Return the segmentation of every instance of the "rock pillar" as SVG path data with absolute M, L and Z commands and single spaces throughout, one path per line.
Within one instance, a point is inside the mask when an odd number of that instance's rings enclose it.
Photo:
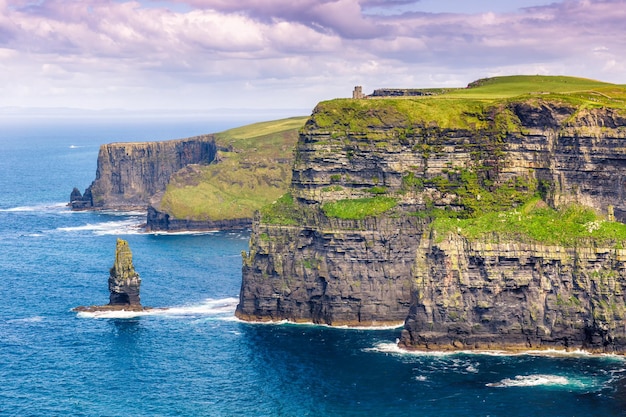
M 132 261 L 132 254 L 127 241 L 118 238 L 116 248 L 115 262 L 110 271 L 109 283 L 110 299 L 109 305 L 118 305 L 141 306 L 140 297 L 140 288 L 141 280 L 138 273 L 135 270 Z

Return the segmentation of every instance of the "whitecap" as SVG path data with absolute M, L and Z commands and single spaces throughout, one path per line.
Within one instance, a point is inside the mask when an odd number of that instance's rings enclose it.
M 43 321 L 45 319 L 41 316 L 34 316 L 30 317 L 16 319 L 13 319 L 7 320 L 7 323 L 38 323 Z
M 82 146 L 74 145 L 70 145 L 69 148 L 70 149 L 76 149 L 84 147 Z
M 202 304 L 175 307 L 155 308 L 150 308 L 140 311 L 128 311 L 124 310 L 108 311 L 105 310 L 101 311 L 77 312 L 77 316 L 83 318 L 108 319 L 127 319 L 148 316 L 155 316 L 175 318 L 194 316 L 192 317 L 203 316 L 207 316 L 215 318 L 225 318 L 232 317 L 239 299 L 231 297 L 232 298 L 214 299 L 206 299 Z
M 556 375 L 537 374 L 535 375 L 520 375 L 513 378 L 506 378 L 498 382 L 485 384 L 486 386 L 493 387 L 524 387 L 547 386 L 557 386 L 580 385 L 575 382 L 577 381 L 570 381 L 567 377 Z
M 113 216 L 140 216 L 144 217 L 147 215 L 147 211 L 143 210 L 130 210 L 126 211 L 120 210 L 98 210 L 94 212 Z M 93 214 L 93 211 L 84 211 L 84 212 L 88 213 L 92 212 Z
M 422 375 L 417 375 L 419 376 L 415 376 L 414 379 L 415 380 L 419 382 L 423 382 L 427 381 L 428 378 L 426 376 Z
M 138 219 L 131 218 L 125 220 L 101 222 L 99 223 L 89 223 L 79 226 L 61 227 L 56 229 L 57 231 L 70 233 L 79 232 L 91 232 L 95 235 L 101 236 L 106 235 L 120 235 L 139 234 L 143 233 L 143 229 L 140 224 L 137 223 Z
M 389 354 L 405 355 L 420 356 L 434 356 L 438 357 L 449 356 L 453 355 L 458 354 L 458 352 L 448 351 L 410 351 L 403 349 L 399 347 L 396 340 L 396 343 L 386 342 L 377 343 L 374 347 L 362 349 L 365 351 L 370 352 L 375 352 Z
M 466 367 L 466 371 L 470 373 L 477 373 L 479 372 L 477 367 L 476 365 L 478 364 L 470 364 L 470 365 Z
M 66 203 L 45 203 L 29 206 L 19 206 L 10 208 L 0 209 L 0 212 L 17 212 L 15 213 L 24 212 L 35 212 L 66 211 L 70 212 Z

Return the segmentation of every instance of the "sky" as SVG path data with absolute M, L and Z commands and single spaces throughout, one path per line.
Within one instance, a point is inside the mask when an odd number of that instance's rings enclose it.
M 21 108 L 151 111 L 186 111 L 220 109 L 292 109 L 299 115 L 322 100 L 350 96 L 354 86 L 362 84 L 365 94 L 379 88 L 462 87 L 479 78 L 517 74 L 573 75 L 626 85 L 626 0 L 218 0 L 0 0 L 0 113 Z

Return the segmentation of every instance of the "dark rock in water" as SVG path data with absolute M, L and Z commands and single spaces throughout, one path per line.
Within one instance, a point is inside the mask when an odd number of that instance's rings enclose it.
M 90 189 L 86 190 L 83 196 L 78 188 L 74 187 L 73 191 L 71 192 L 70 199 L 70 205 L 73 210 L 85 210 L 93 206 L 92 198 L 92 194 Z
M 108 305 L 96 306 L 80 306 L 73 309 L 73 311 L 82 312 L 115 311 L 115 310 L 136 311 L 143 311 L 148 310 L 141 305 L 140 298 L 140 288 L 141 280 L 132 263 L 132 254 L 127 241 L 117 238 L 115 261 L 113 266 L 110 270 L 110 275 L 108 280 L 110 295 L 110 301 Z
M 135 270 L 132 261 L 132 254 L 127 241 L 117 238 L 115 262 L 110 271 L 109 283 L 110 299 L 109 305 L 126 305 L 141 306 L 140 297 L 140 288 L 141 280 L 138 273 Z
M 151 231 L 175 232 L 180 231 L 202 231 L 225 230 L 232 230 L 248 228 L 252 225 L 252 219 L 248 218 L 217 220 L 200 220 L 178 219 L 165 212 L 159 210 L 152 205 L 149 205 L 147 213 L 147 219 L 146 230 Z

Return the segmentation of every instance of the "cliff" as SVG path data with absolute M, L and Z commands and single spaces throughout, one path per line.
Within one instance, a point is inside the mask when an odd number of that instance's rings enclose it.
M 184 168 L 171 177 L 165 192 L 154 195 L 149 209 L 147 225 L 150 230 L 208 230 L 249 227 L 255 211 L 279 197 L 286 191 L 291 180 L 291 166 L 293 162 L 293 150 L 305 118 L 297 117 L 286 119 L 257 123 L 228 130 L 214 135 L 218 146 L 218 153 L 215 163 L 204 166 L 191 165 Z
M 255 211 L 277 198 L 286 191 L 291 180 L 291 166 L 293 162 L 293 149 L 298 137 L 298 132 L 306 118 L 296 117 L 252 124 L 209 135 L 175 141 L 139 143 L 117 143 L 102 146 L 99 152 L 96 179 L 83 194 L 75 187 L 70 196 L 71 206 L 75 210 L 121 209 L 147 209 L 146 229 L 153 231 L 195 231 L 249 227 Z
M 117 209 L 121 210 L 146 209 L 151 197 L 160 191 L 164 191 L 172 175 L 189 164 L 210 164 L 215 158 L 217 150 L 213 136 L 207 135 L 185 139 L 159 142 L 133 143 L 113 143 L 100 146 L 97 162 L 96 178 L 83 194 L 75 188 L 70 196 L 72 209 Z
M 264 209 L 254 223 L 249 252 L 244 254 L 243 281 L 237 315 L 245 320 L 290 320 L 332 324 L 368 325 L 406 321 L 401 344 L 408 348 L 519 348 L 555 346 L 624 352 L 625 348 L 623 242 L 626 238 L 624 226 L 611 220 L 625 218 L 624 179 L 626 124 L 623 87 L 566 77 L 507 77 L 495 80 L 483 80 L 470 89 L 408 99 L 331 100 L 318 105 L 299 136 L 290 193 Z M 575 223 L 581 230 L 566 236 L 545 234 L 521 227 L 511 230 L 496 229 L 502 214 L 533 225 L 544 211 L 564 217 L 569 207 L 580 207 L 585 219 L 563 220 L 563 232 Z M 524 208 L 539 198 L 533 209 Z
M 452 234 L 439 244 L 425 238 L 417 252 L 414 297 L 400 343 L 405 347 L 443 350 L 452 349 L 520 349 L 547 348 L 584 349 L 596 352 L 624 352 L 626 348 L 624 291 L 626 287 L 625 271 L 626 250 L 613 247 L 569 247 L 511 242 L 497 243 L 486 241 L 471 241 Z

